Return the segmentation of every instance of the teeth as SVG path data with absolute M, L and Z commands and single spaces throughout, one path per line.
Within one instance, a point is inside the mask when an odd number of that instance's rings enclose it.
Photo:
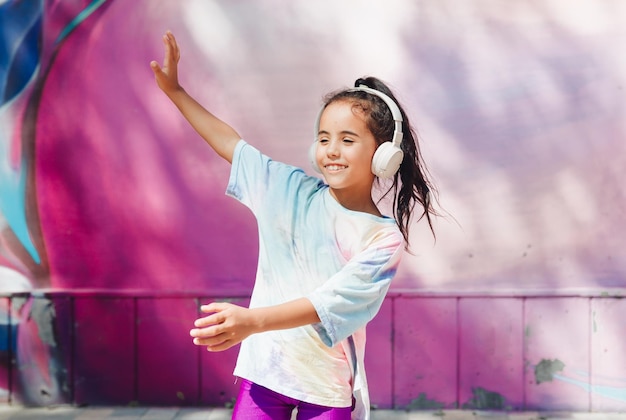
M 344 169 L 345 167 L 346 166 L 338 165 L 327 165 L 326 168 L 327 169 L 331 171 L 336 170 Z

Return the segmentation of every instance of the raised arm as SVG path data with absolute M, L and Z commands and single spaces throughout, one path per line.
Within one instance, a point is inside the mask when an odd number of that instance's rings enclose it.
M 236 144 L 241 138 L 233 128 L 209 112 L 185 91 L 179 83 L 178 76 L 178 63 L 180 59 L 180 50 L 173 34 L 168 31 L 163 37 L 165 53 L 162 68 L 156 61 L 152 61 L 150 65 L 155 75 L 156 82 L 159 87 L 175 105 L 195 130 L 218 154 L 231 163 Z

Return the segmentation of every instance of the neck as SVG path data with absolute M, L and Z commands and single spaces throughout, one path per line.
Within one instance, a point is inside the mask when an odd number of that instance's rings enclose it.
M 381 217 L 382 215 L 373 200 L 371 194 L 363 195 L 357 195 L 339 190 L 330 188 L 330 194 L 340 205 L 349 210 L 366 213 Z

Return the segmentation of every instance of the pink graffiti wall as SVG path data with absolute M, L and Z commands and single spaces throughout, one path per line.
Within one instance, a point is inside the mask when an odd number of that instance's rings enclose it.
M 161 35 L 170 28 L 182 47 L 181 78 L 186 89 L 268 155 L 308 169 L 306 154 L 321 97 L 363 75 L 375 75 L 391 83 L 421 135 L 423 151 L 439 190 L 439 202 L 447 216 L 436 220 L 436 242 L 422 223 L 412 227 L 412 253 L 407 253 L 384 308 L 369 329 L 368 360 L 374 403 L 384 407 L 436 408 L 441 407 L 520 409 L 526 408 L 625 409 L 623 317 L 626 307 L 621 300 L 626 282 L 626 194 L 621 182 L 626 172 L 626 58 L 616 49 L 626 41 L 626 5 L 617 0 L 572 4 L 565 0 L 507 2 L 403 1 L 232 2 L 228 1 L 0 0 L 0 326 L 0 399 L 36 404 L 61 403 L 229 404 L 234 391 L 230 372 L 236 351 L 210 356 L 192 346 L 187 333 L 200 302 L 227 297 L 245 305 L 255 272 L 257 245 L 255 221 L 246 209 L 224 194 L 229 168 L 198 137 L 156 87 L 148 62 L 162 57 Z

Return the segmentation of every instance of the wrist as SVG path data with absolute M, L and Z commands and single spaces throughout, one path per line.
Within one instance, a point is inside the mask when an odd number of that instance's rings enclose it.
M 172 101 L 175 101 L 177 97 L 179 97 L 186 94 L 186 92 L 181 85 L 176 85 L 176 86 L 168 88 L 169 89 L 163 91 Z
M 254 333 L 260 333 L 269 330 L 268 310 L 269 308 L 264 307 L 262 308 L 257 308 L 249 309 L 250 313 L 250 319 L 251 321 L 250 326 Z

